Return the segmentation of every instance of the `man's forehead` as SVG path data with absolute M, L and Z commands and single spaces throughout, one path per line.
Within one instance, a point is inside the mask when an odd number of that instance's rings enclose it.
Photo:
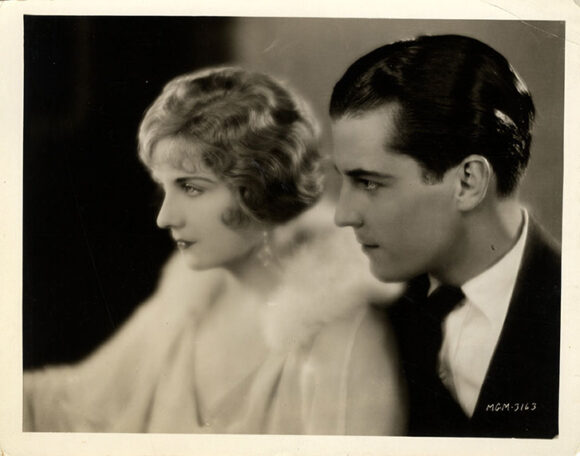
M 400 103 L 396 101 L 392 101 L 365 110 L 364 109 L 351 111 L 347 111 L 342 115 L 333 119 L 333 125 L 344 123 L 366 125 L 370 128 L 379 126 L 388 130 L 395 126 L 396 119 L 400 116 L 403 109 Z
M 379 109 L 362 115 L 341 117 L 332 123 L 333 144 L 333 155 L 335 162 L 339 168 L 346 166 L 351 167 L 364 167 L 363 163 L 372 168 L 379 166 L 389 161 L 389 156 L 396 152 L 390 150 L 389 146 L 394 131 L 393 114 L 386 109 Z

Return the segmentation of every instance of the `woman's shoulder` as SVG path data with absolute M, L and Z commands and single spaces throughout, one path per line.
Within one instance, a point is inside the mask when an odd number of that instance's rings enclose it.
M 383 366 L 396 362 L 397 357 L 396 342 L 386 313 L 371 305 L 363 306 L 350 311 L 321 327 L 312 340 L 309 349 L 309 359 L 312 366 L 324 365 L 334 362 L 341 370 L 354 359 L 363 357 L 366 362 L 376 366 Z
M 341 331 L 344 324 L 352 320 L 352 316 L 363 310 L 371 303 L 379 302 L 384 303 L 392 302 L 401 293 L 401 285 L 381 283 L 370 274 L 368 262 L 358 245 L 351 230 L 338 228 L 333 223 L 333 210 L 328 204 L 322 204 L 309 211 L 291 224 L 284 227 L 277 235 L 278 250 L 283 250 L 282 262 L 284 271 L 284 278 L 280 287 L 271 299 L 271 305 L 266 312 L 265 328 L 267 341 L 278 350 L 294 345 L 306 343 L 323 332 Z
M 384 312 L 377 311 L 373 306 L 366 306 L 352 311 L 321 327 L 312 339 L 311 344 L 303 348 L 298 367 L 300 384 L 310 412 L 305 423 L 306 432 L 317 434 L 391 435 L 403 434 L 406 421 L 405 390 L 400 375 L 396 343 Z

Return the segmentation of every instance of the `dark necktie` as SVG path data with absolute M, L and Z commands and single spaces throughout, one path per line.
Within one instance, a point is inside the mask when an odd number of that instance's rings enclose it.
M 442 322 L 449 313 L 465 297 L 459 288 L 442 285 L 427 297 L 430 282 L 426 274 L 412 279 L 402 300 L 392 308 L 390 315 L 396 329 L 400 346 L 402 365 L 406 376 L 409 393 L 409 421 L 408 434 L 416 436 L 439 436 L 462 435 L 469 426 L 469 420 L 439 377 L 437 369 L 437 362 L 442 340 Z
M 464 299 L 464 295 L 460 288 L 448 285 L 441 285 L 430 294 L 424 302 L 424 306 L 426 322 L 426 329 L 429 342 L 429 346 L 425 348 L 427 352 L 427 367 L 432 372 L 436 372 L 438 356 L 442 342 L 442 324 L 446 316 Z

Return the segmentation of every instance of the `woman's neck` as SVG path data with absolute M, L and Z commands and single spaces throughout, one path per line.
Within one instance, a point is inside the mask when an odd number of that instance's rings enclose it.
M 241 258 L 239 258 L 224 266 L 233 286 L 241 291 L 254 294 L 265 299 L 278 287 L 281 277 L 281 267 L 278 261 L 273 257 L 267 264 L 258 254 L 257 248 Z

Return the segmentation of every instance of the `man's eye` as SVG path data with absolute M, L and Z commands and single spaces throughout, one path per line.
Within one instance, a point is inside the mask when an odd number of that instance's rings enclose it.
M 359 187 L 368 192 L 372 192 L 376 191 L 379 187 L 379 185 L 377 182 L 365 179 L 359 179 L 358 182 Z

